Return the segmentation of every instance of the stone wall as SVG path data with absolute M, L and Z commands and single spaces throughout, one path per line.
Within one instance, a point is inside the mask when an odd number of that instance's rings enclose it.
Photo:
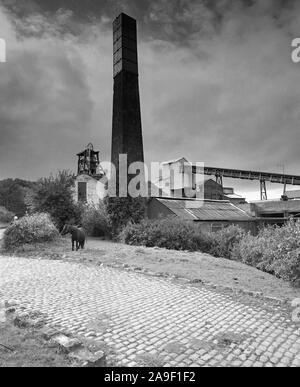
M 87 191 L 87 203 L 90 204 L 98 204 L 100 199 L 101 201 L 104 197 L 104 188 L 103 184 L 96 179 L 90 176 L 86 175 L 78 175 L 76 178 L 73 193 L 73 197 L 75 202 L 78 202 L 78 183 L 86 183 Z

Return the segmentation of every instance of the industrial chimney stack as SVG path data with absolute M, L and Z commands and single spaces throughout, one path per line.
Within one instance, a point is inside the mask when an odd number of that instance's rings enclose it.
M 114 79 L 113 102 L 112 142 L 111 161 L 115 165 L 117 173 L 117 182 L 119 174 L 119 154 L 127 154 L 128 165 L 134 162 L 144 162 L 142 130 L 140 104 L 138 66 L 137 41 L 137 27 L 136 20 L 122 13 L 113 21 L 113 75 Z

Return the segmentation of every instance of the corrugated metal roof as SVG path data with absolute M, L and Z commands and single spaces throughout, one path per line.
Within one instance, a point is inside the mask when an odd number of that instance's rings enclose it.
M 170 160 L 162 162 L 163 165 L 171 164 L 179 162 L 179 161 L 184 160 L 184 162 L 185 162 L 189 163 L 187 159 L 185 157 L 181 157 L 179 158 Z
M 249 203 L 235 203 L 235 206 L 239 208 L 245 212 L 250 216 L 255 216 L 254 213 L 254 209 L 252 212 L 251 204 Z
M 251 217 L 244 211 L 229 202 L 225 201 L 196 200 L 189 200 L 161 198 L 156 198 L 157 200 L 168 208 L 175 214 L 180 217 L 187 220 L 201 220 L 205 221 L 209 220 L 214 221 L 225 220 L 236 221 L 251 220 Z
M 235 199 L 244 199 L 241 195 L 235 194 L 226 194 L 224 195 L 226 198 Z

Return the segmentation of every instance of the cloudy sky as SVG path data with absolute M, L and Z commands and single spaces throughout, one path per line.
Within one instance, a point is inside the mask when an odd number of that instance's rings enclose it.
M 138 19 L 141 107 L 146 161 L 162 161 L 182 156 L 192 161 L 202 161 L 211 166 L 281 172 L 284 164 L 286 173 L 300 174 L 299 140 L 300 114 L 300 63 L 296 64 L 291 61 L 291 41 L 300 35 L 300 1 L 294 0 L 142 0 L 0 0 L 0 37 L 7 41 L 7 63 L 0 63 L 0 178 L 15 177 L 34 179 L 64 168 L 76 171 L 76 154 L 91 141 L 100 152 L 102 160 L 110 160 L 112 106 L 112 20 L 122 11 Z M 249 199 L 258 199 L 258 183 L 227 181 L 227 185 L 234 185 L 239 193 L 247 193 Z M 273 196 L 281 193 L 282 187 L 270 186 Z

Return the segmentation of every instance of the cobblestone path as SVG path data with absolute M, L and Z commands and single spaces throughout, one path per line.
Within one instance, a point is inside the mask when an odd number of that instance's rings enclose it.
M 204 287 L 198 288 L 187 285 L 179 285 L 165 279 L 153 278 L 138 274 L 105 267 L 94 267 L 58 261 L 0 257 L 0 297 L 5 300 L 18 299 L 29 309 L 46 313 L 48 325 L 57 326 L 63 331 L 69 331 L 81 338 L 89 338 L 95 341 L 105 342 L 109 349 L 108 360 L 119 366 L 141 366 L 146 365 L 161 366 L 300 366 L 300 326 L 295 325 L 278 309 L 269 311 L 257 306 L 249 306 L 234 300 L 228 295 L 222 295 Z

